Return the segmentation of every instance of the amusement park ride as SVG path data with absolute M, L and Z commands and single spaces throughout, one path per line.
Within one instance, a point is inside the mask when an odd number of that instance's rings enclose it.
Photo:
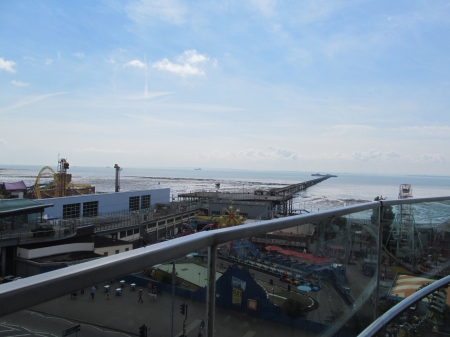
M 46 166 L 41 169 L 36 179 L 33 190 L 34 198 L 38 199 L 62 197 L 80 194 L 91 194 L 95 193 L 95 187 L 88 184 L 76 184 L 71 182 L 72 176 L 73 175 L 66 173 L 69 168 L 69 164 L 66 159 L 62 158 L 58 160 L 58 169 L 57 174 L 50 166 Z M 40 180 L 48 180 L 44 182 Z
M 213 216 L 197 216 L 197 218 L 202 219 L 208 220 L 216 223 L 217 224 L 217 228 L 222 228 L 234 226 L 242 224 L 245 220 L 243 216 L 239 214 L 240 210 L 241 209 L 236 209 L 234 212 L 232 204 L 229 208 L 230 209 L 224 208 L 223 209 L 223 210 L 225 214 L 221 215 Z

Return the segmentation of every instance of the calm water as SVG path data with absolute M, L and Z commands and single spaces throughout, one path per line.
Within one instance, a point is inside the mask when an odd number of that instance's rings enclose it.
M 316 172 L 262 171 L 206 169 L 198 170 L 191 168 L 180 169 L 168 168 L 123 168 L 121 172 L 121 191 L 161 188 L 170 188 L 172 196 L 176 197 L 179 193 L 202 190 L 215 190 L 215 182 L 221 182 L 220 190 L 229 190 L 250 191 L 255 188 L 274 187 L 310 180 L 314 178 L 310 175 Z M 371 201 L 377 196 L 381 195 L 390 199 L 397 199 L 400 184 L 407 183 L 412 185 L 414 197 L 450 196 L 450 176 L 400 176 L 357 174 L 322 172 L 336 174 L 338 178 L 330 178 L 300 193 L 294 200 L 295 208 L 318 209 L 325 209 L 349 205 L 366 201 Z M 68 172 L 72 174 L 72 183 L 89 184 L 95 186 L 97 192 L 114 192 L 115 184 L 115 169 L 111 167 L 81 167 L 71 166 Z M 13 182 L 23 180 L 27 186 L 33 185 L 42 166 L 0 165 L 0 181 Z M 57 167 L 51 167 L 56 171 Z

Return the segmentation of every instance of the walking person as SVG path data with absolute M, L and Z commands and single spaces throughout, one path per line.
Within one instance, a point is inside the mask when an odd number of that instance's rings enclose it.
M 96 292 L 96 287 L 94 286 L 92 287 L 90 293 L 91 291 L 91 297 L 93 300 Z
M 138 302 L 144 303 L 143 302 L 142 296 L 143 292 L 142 288 L 140 288 L 138 293 L 139 299 L 138 297 Z
M 152 284 L 150 281 L 147 286 L 148 290 L 148 293 L 152 293 Z
M 205 323 L 203 319 L 202 320 L 200 324 L 199 330 L 198 337 L 202 337 L 204 332 L 205 332 Z

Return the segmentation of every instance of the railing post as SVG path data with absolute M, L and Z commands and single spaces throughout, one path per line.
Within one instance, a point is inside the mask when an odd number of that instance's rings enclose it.
M 217 254 L 217 250 L 218 246 L 215 244 L 208 248 L 209 252 L 208 257 L 208 265 L 207 292 L 206 307 L 207 337 L 214 337 L 215 312 L 215 302 L 216 280 L 216 274 Z
M 383 221 L 384 207 L 382 201 L 380 201 L 380 206 L 378 210 L 378 243 L 377 266 L 377 284 L 375 292 L 375 309 L 374 313 L 375 315 L 375 319 L 379 319 L 379 299 L 380 277 L 380 272 L 382 255 L 383 247 Z

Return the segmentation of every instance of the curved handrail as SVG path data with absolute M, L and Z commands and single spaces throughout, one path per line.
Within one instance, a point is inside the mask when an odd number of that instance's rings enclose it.
M 362 332 L 357 337 L 370 337 L 375 335 L 379 332 L 389 323 L 393 320 L 406 309 L 414 305 L 414 303 L 431 294 L 441 288 L 446 287 L 450 284 L 450 275 L 449 275 L 428 285 L 400 302 L 385 313 L 370 325 Z

